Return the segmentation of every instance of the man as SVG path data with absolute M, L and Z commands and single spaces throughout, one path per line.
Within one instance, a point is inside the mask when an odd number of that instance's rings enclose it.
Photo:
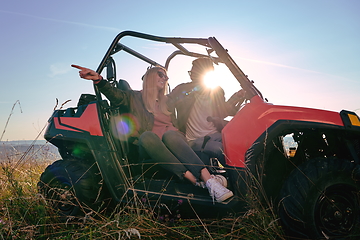
M 221 164 L 225 165 L 225 158 L 223 152 L 222 142 L 220 129 L 218 125 L 222 123 L 225 117 L 235 115 L 245 98 L 245 91 L 241 90 L 236 93 L 226 102 L 224 95 L 224 91 L 221 87 L 211 88 L 207 88 L 204 83 L 204 77 L 207 72 L 214 70 L 213 61 L 208 58 L 198 58 L 192 62 L 192 68 L 189 72 L 192 82 L 181 84 L 174 89 L 169 96 L 169 102 L 174 105 L 177 111 L 178 126 L 179 130 L 185 134 L 188 141 L 193 150 L 199 154 L 204 153 L 210 157 L 215 157 L 219 160 Z M 217 121 L 210 121 L 213 119 Z M 209 164 L 207 161 L 205 164 Z

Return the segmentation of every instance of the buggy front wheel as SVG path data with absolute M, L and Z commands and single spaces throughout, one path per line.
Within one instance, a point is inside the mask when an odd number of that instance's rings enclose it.
M 349 161 L 335 158 L 316 158 L 304 163 L 292 172 L 281 190 L 279 206 L 279 215 L 283 224 L 290 234 L 299 237 L 304 237 L 313 239 L 326 238 L 340 238 L 352 236 L 359 233 L 359 215 L 360 211 L 359 204 L 359 195 L 360 191 L 359 180 L 359 166 Z
M 102 178 L 96 163 L 85 163 L 81 161 L 73 159 L 65 159 L 63 160 L 59 160 L 48 166 L 42 174 L 39 181 L 38 186 L 39 191 L 50 204 L 51 207 L 63 217 L 76 216 L 82 215 L 93 210 L 97 211 L 101 209 L 108 193 L 102 183 Z

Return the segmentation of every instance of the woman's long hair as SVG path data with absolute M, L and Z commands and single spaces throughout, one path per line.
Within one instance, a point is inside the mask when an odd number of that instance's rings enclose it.
M 166 94 L 168 94 L 167 86 L 167 82 L 164 88 L 159 92 L 157 89 L 157 83 L 156 79 L 158 75 L 157 71 L 163 70 L 166 74 L 167 70 L 163 68 L 158 66 L 148 69 L 143 78 L 143 86 L 142 95 L 143 101 L 145 106 L 148 111 L 154 114 L 155 113 L 156 101 L 157 100 L 159 101 L 159 105 L 160 109 L 161 112 L 166 115 L 170 115 L 172 113 L 168 111 L 167 102 L 167 98 Z

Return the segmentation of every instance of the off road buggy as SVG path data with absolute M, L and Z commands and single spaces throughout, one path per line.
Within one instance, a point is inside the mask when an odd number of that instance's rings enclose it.
M 116 73 L 127 71 L 115 63 L 114 56 L 121 51 L 151 66 L 160 65 L 168 69 L 171 61 L 177 56 L 187 57 L 191 61 L 198 57 L 207 57 L 213 59 L 214 63 L 226 66 L 247 94 L 245 104 L 222 130 L 224 150 L 227 165 L 221 166 L 216 164 L 216 158 L 210 169 L 218 174 L 222 174 L 228 179 L 229 187 L 236 195 L 223 203 L 215 203 L 206 190 L 175 179 L 170 173 L 157 168 L 155 162 L 138 162 L 136 146 L 129 144 L 126 135 L 116 127 L 120 122 L 123 129 L 137 123 L 128 116 L 126 108 L 113 107 L 101 94 L 94 84 L 95 95 L 83 94 L 77 106 L 62 110 L 55 110 L 49 121 L 45 135 L 45 139 L 57 147 L 62 158 L 46 168 L 38 184 L 40 192 L 62 216 L 75 216 L 91 209 L 99 211 L 107 198 L 118 204 L 126 204 L 140 200 L 149 206 L 176 210 L 183 217 L 191 217 L 195 213 L 202 217 L 210 217 L 246 211 L 246 196 L 256 196 L 263 202 L 272 203 L 285 230 L 290 235 L 307 238 L 336 238 L 354 236 L 359 232 L 360 146 L 360 119 L 354 112 L 346 111 L 337 112 L 297 107 L 271 105 L 237 65 L 228 52 L 214 37 L 200 38 L 161 37 L 126 30 L 116 36 L 97 69 L 104 76 L 115 86 L 125 89 L 130 87 L 125 82 L 117 80 Z M 163 65 L 121 43 L 124 39 L 132 38 L 173 47 Z M 189 46 L 196 50 L 189 51 Z M 137 71 L 145 72 L 144 68 Z

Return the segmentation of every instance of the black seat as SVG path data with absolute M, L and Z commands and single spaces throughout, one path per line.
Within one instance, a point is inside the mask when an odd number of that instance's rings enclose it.
M 126 80 L 121 79 L 118 81 L 117 88 L 124 91 L 132 90 L 129 84 Z M 119 113 L 122 114 L 127 113 L 131 110 L 126 106 L 118 106 Z
M 118 81 L 117 88 L 125 91 L 130 90 L 132 90 L 129 84 L 126 80 L 121 79 Z

